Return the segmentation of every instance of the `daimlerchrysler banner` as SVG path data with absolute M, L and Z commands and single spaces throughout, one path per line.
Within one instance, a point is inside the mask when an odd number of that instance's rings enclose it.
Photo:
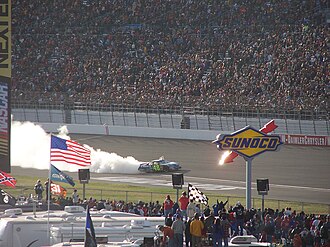
M 284 134 L 283 136 L 282 134 L 282 139 L 285 144 L 293 145 L 312 146 L 330 146 L 329 137 L 327 136 L 314 136 L 304 135 L 292 134 L 294 135 L 288 134 Z
M 0 170 L 10 173 L 10 136 L 11 118 L 10 103 L 11 69 L 11 0 L 0 0 Z

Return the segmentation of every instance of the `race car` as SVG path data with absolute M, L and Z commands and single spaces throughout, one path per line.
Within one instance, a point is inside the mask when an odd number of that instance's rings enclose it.
M 181 169 L 181 165 L 176 162 L 165 160 L 164 157 L 160 157 L 159 159 L 148 162 L 141 163 L 138 169 L 139 171 L 149 173 L 164 172 L 168 172 L 177 171 Z

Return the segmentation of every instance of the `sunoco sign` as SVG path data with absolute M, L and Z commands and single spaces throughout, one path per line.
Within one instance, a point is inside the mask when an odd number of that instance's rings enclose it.
M 283 144 L 279 136 L 265 134 L 249 126 L 246 127 L 229 135 L 218 135 L 214 143 L 216 143 L 219 150 L 228 150 L 233 151 L 242 156 L 246 158 L 250 159 L 264 152 L 269 151 L 276 151 L 281 144 Z

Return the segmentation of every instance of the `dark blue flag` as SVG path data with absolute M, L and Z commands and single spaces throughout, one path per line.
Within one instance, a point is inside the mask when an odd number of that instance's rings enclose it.
M 87 210 L 86 220 L 85 237 L 84 247 L 97 247 L 96 239 L 95 234 L 95 232 L 89 210 L 89 208 L 87 205 L 86 212 Z
M 71 185 L 71 186 L 75 186 L 75 184 L 73 180 L 73 178 L 61 171 L 53 165 L 51 163 L 51 180 L 53 181 L 57 181 L 67 183 Z

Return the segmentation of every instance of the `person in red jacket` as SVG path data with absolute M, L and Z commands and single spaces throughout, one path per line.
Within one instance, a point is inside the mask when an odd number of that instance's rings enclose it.
M 183 190 L 182 195 L 179 199 L 181 214 L 184 219 L 187 219 L 187 207 L 189 203 L 189 198 L 187 196 L 185 190 L 184 192 Z
M 161 244 L 161 246 L 174 247 L 174 231 L 170 226 L 166 226 L 166 225 L 164 226 L 159 226 L 159 230 L 163 232 L 163 236 Z
M 302 247 L 302 240 L 299 234 L 297 233 L 296 233 L 293 238 L 293 247 Z
M 175 203 L 171 200 L 170 195 L 167 195 L 165 199 L 163 204 L 164 212 L 164 216 L 167 217 L 168 215 L 168 214 L 172 213 L 172 209 L 174 204 Z

